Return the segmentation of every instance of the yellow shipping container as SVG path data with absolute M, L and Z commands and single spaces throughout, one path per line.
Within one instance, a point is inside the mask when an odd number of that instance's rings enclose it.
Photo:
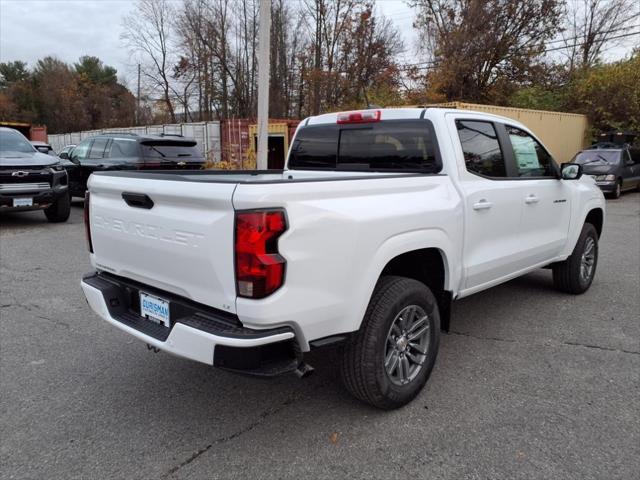
M 511 118 L 523 124 L 536 134 L 548 149 L 558 163 L 568 162 L 579 151 L 590 145 L 589 131 L 590 125 L 586 115 L 569 113 L 537 110 L 457 102 L 441 103 L 427 106 L 479 111 Z

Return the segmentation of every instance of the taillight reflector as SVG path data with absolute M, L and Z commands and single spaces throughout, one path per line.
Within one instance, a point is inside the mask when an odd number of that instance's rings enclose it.
M 235 250 L 236 284 L 238 296 L 250 298 L 265 298 L 283 285 L 286 261 L 278 252 L 278 239 L 287 229 L 286 217 L 283 210 L 261 210 L 258 211 L 237 212 L 235 220 Z
M 337 118 L 337 124 L 366 123 L 377 122 L 381 120 L 381 110 L 366 110 L 364 111 L 358 111 L 338 113 Z
M 85 195 L 84 204 L 84 211 L 83 215 L 84 219 L 85 231 L 87 244 L 90 254 L 94 252 L 92 244 L 90 222 L 90 192 L 86 191 Z

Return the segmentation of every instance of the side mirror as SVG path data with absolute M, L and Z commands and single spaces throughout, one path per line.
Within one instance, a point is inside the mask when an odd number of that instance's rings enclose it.
M 577 180 L 581 177 L 583 172 L 582 165 L 574 163 L 563 163 L 561 166 L 561 178 L 564 180 Z
M 67 160 L 69 159 L 69 155 L 68 152 L 62 152 L 59 154 L 59 158 L 63 159 L 67 159 Z

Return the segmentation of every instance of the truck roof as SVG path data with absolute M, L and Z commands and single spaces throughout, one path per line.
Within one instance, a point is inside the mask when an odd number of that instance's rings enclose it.
M 523 127 L 528 130 L 526 127 L 516 120 L 510 118 L 479 111 L 469 110 L 463 110 L 452 108 L 428 107 L 419 108 L 413 107 L 407 108 L 376 108 L 357 110 L 353 111 L 379 110 L 381 114 L 380 120 L 416 119 L 425 118 L 433 120 L 437 118 L 442 118 L 449 113 L 462 113 L 466 115 L 473 116 L 477 115 L 482 117 L 512 124 L 519 127 Z M 336 123 L 338 115 L 346 112 L 335 112 L 309 117 L 300 123 L 301 126 L 326 124 Z

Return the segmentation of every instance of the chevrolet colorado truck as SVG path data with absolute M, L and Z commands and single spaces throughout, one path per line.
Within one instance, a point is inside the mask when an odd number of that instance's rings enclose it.
M 68 189 L 68 176 L 58 157 L 42 153 L 35 148 L 20 132 L 12 128 L 0 127 L 0 213 L 39 210 L 43 210 L 48 222 L 65 222 L 70 217 L 70 199 Z
M 320 115 L 303 120 L 295 133 L 284 171 L 99 172 L 90 176 L 85 204 L 85 225 L 93 271 L 81 283 L 90 307 L 106 321 L 146 343 L 148 347 L 226 369 L 266 376 L 294 371 L 303 376 L 311 370 L 302 357 L 312 349 L 334 344 L 342 357 L 341 370 L 345 386 L 357 398 L 383 409 L 399 408 L 418 395 L 434 367 L 441 329 L 448 330 L 451 302 L 543 267 L 552 269 L 554 286 L 573 295 L 585 292 L 594 280 L 605 213 L 603 194 L 590 177 L 581 175 L 582 166 L 569 163 L 558 167 L 546 149 L 524 125 L 506 118 L 468 111 L 430 108 L 368 110 Z

